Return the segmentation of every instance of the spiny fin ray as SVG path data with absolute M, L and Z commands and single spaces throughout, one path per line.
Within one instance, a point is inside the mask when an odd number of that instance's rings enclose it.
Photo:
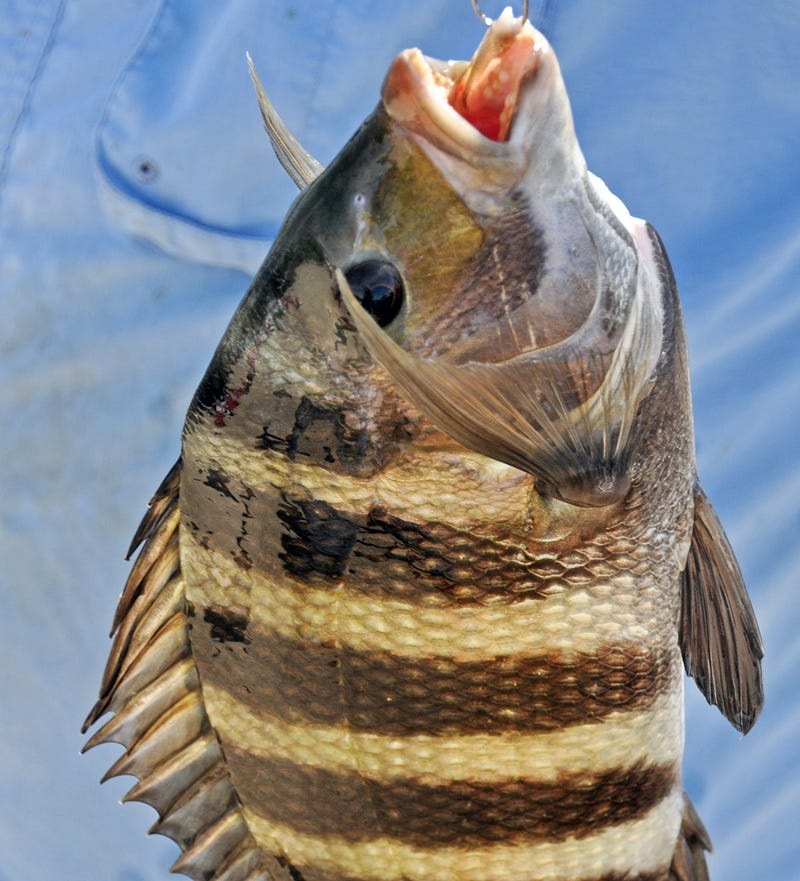
M 178 500 L 178 491 L 182 465 L 180 456 L 161 483 L 148 504 L 148 508 L 136 531 L 126 554 L 126 561 L 130 558 L 143 541 L 148 541 L 160 532 L 164 515 L 177 508 Z M 127 611 L 127 604 L 121 599 L 114 619 L 120 619 Z M 169 530 L 164 530 L 165 539 L 169 537 Z M 152 544 L 157 547 L 157 540 Z
M 212 878 L 218 868 L 250 834 L 241 812 L 237 809 L 228 812 L 212 826 L 201 833 L 190 847 L 185 850 L 171 868 L 171 872 L 180 872 L 194 878 Z
M 236 800 L 230 785 L 225 767 L 217 765 L 207 774 L 195 783 L 172 804 L 169 809 L 149 830 L 149 834 L 160 834 L 170 837 L 182 847 L 188 847 L 197 835 L 196 829 L 202 830 L 209 817 L 220 817 L 236 808 Z
M 118 712 L 101 728 L 93 735 L 83 748 L 84 752 L 101 743 L 113 742 L 118 743 L 128 748 L 188 691 L 197 689 L 199 685 L 196 667 L 192 659 L 186 658 L 171 667 L 122 706 Z
M 126 749 L 102 779 L 130 773 L 139 779 L 123 800 L 149 803 L 160 813 L 153 830 L 177 841 L 183 852 L 173 869 L 200 881 L 243 881 L 268 876 L 266 866 L 269 859 L 256 844 L 244 818 L 216 735 L 211 727 L 202 698 L 197 667 L 191 655 L 178 541 L 180 459 L 157 491 L 136 534 L 131 551 L 144 542 L 120 601 L 113 625 L 114 642 L 98 700 L 84 723 L 84 732 L 108 711 L 115 715 L 87 741 L 86 750 L 102 742 L 119 741 Z
M 149 804 L 157 810 L 161 816 L 165 816 L 172 807 L 197 780 L 223 761 L 222 753 L 215 735 L 211 731 L 202 738 L 198 739 L 179 751 L 148 775 L 142 777 L 128 792 L 123 798 L 122 802 L 135 801 Z

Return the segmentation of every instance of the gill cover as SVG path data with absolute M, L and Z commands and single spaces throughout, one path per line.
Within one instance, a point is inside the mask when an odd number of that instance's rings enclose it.
M 432 422 L 465 447 L 534 474 L 539 491 L 579 506 L 602 506 L 615 503 L 627 495 L 629 453 L 637 408 L 648 388 L 660 342 L 660 323 L 649 297 L 632 296 L 610 334 L 608 309 L 599 301 L 581 330 L 558 345 L 525 351 L 504 362 L 453 364 L 444 359 L 421 358 L 401 348 L 360 306 L 340 269 L 335 272 L 344 302 L 370 354 L 391 376 L 404 395 Z M 599 387 L 585 400 L 587 389 L 596 385 L 600 376 Z

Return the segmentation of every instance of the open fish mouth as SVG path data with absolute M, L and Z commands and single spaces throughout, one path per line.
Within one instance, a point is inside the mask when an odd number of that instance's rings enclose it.
M 384 106 L 391 117 L 412 133 L 445 152 L 465 160 L 495 157 L 508 157 L 529 142 L 531 126 L 548 92 L 547 83 L 554 79 L 549 74 L 556 65 L 555 57 L 546 39 L 525 18 L 515 18 L 508 7 L 488 30 L 471 61 L 442 61 L 424 56 L 419 49 L 407 49 L 395 59 L 384 82 L 382 93 Z

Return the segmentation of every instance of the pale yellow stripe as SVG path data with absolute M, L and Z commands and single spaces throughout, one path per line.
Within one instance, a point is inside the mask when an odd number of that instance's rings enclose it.
M 342 646 L 358 652 L 389 652 L 411 658 L 435 655 L 450 656 L 464 661 L 489 659 L 501 655 L 590 652 L 615 641 L 650 644 L 654 649 L 671 635 L 659 626 L 664 606 L 661 596 L 632 598 L 644 586 L 622 577 L 585 588 L 575 588 L 542 600 L 525 600 L 512 604 L 443 607 L 384 598 L 351 588 L 343 581 L 337 587 L 321 588 L 307 585 L 282 572 L 273 579 L 255 570 L 243 570 L 213 548 L 203 548 L 184 530 L 181 536 L 181 554 L 190 600 L 198 606 L 222 603 L 248 609 L 252 627 L 264 626 L 288 638 L 317 642 L 334 639 Z M 648 604 L 653 604 L 651 620 L 647 620 Z
M 268 850 L 282 852 L 294 865 L 309 866 L 334 874 L 348 875 L 370 881 L 384 881 L 401 877 L 409 881 L 521 881 L 571 881 L 579 877 L 596 878 L 606 873 L 636 873 L 656 870 L 669 864 L 678 835 L 684 797 L 679 786 L 672 794 L 642 819 L 610 828 L 587 838 L 529 844 L 503 845 L 472 849 L 449 847 L 426 849 L 413 847 L 395 839 L 379 838 L 366 842 L 351 843 L 335 837 L 315 837 L 299 834 L 290 827 L 265 820 L 247 808 L 244 813 L 255 839 Z
M 386 509 L 402 516 L 404 512 L 414 519 L 445 520 L 454 524 L 471 522 L 475 515 L 474 505 L 479 505 L 481 519 L 523 523 L 528 515 L 532 477 L 510 466 L 466 450 L 454 444 L 451 451 L 418 445 L 419 457 L 408 454 L 369 480 L 334 472 L 326 467 L 288 458 L 279 451 L 247 449 L 231 443 L 226 435 L 190 429 L 185 438 L 185 459 L 241 477 L 257 493 L 275 493 L 276 486 L 291 492 L 293 487 L 343 510 L 366 514 L 378 500 Z
M 257 714 L 220 688 L 210 684 L 202 686 L 208 714 L 223 743 L 230 743 L 253 754 L 282 759 L 335 772 L 361 772 L 381 778 L 418 777 L 435 781 L 463 779 L 490 781 L 510 777 L 526 777 L 547 782 L 555 781 L 560 773 L 600 772 L 612 767 L 629 767 L 640 761 L 663 764 L 680 762 L 683 742 L 683 708 L 682 679 L 676 678 L 674 689 L 659 698 L 649 711 L 614 713 L 599 724 L 586 724 L 538 734 L 480 734 L 444 737 L 421 735 L 398 738 L 350 731 L 344 726 L 294 725 L 273 716 Z

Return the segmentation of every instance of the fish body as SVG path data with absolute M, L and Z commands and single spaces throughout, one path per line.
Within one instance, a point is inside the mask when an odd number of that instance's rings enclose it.
M 554 53 L 541 34 L 508 11 L 493 25 L 471 63 L 436 62 L 411 49 L 391 65 L 378 108 L 324 173 L 282 134 L 284 160 L 304 189 L 226 332 L 188 411 L 180 460 L 158 492 L 134 542 L 145 541 L 119 605 L 114 646 L 91 722 L 110 709 L 115 715 L 89 742 L 118 741 L 127 749 L 109 773 L 140 777 L 129 796 L 155 805 L 161 818 L 154 828 L 178 841 L 184 851 L 175 868 L 194 878 L 329 881 L 551 881 L 704 878 L 707 835 L 681 788 L 683 665 L 739 729 L 750 728 L 761 705 L 760 637 L 731 548 L 696 478 L 686 349 L 675 283 L 660 239 L 586 170 Z

